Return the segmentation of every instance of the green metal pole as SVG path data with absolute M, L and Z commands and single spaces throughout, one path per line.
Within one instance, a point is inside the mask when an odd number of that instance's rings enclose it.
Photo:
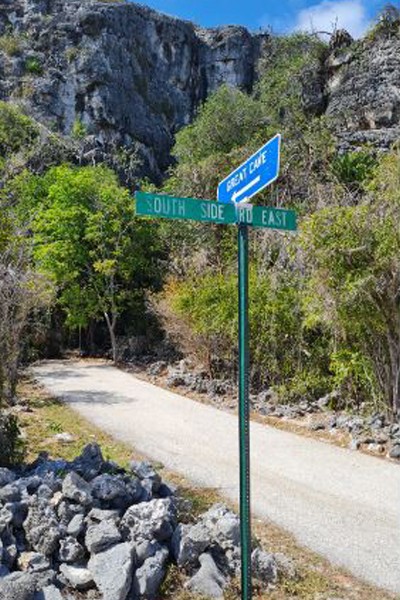
M 251 526 L 250 503 L 250 447 L 249 424 L 249 341 L 248 308 L 248 227 L 243 223 L 238 224 L 238 263 L 239 295 L 239 438 L 240 460 L 240 512 L 241 534 L 241 600 L 251 600 L 252 594 L 251 567 Z

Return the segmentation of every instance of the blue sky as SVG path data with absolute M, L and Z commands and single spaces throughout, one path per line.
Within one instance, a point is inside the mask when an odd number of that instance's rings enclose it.
M 353 36 L 358 37 L 363 34 L 379 9 L 385 4 L 387 0 L 146 0 L 141 0 L 141 3 L 171 15 L 190 20 L 202 26 L 210 27 L 229 24 L 237 24 L 244 25 L 254 30 L 264 27 L 271 26 L 276 33 L 283 33 L 298 29 L 305 30 L 324 30 L 331 31 L 337 21 L 339 26 L 349 29 Z

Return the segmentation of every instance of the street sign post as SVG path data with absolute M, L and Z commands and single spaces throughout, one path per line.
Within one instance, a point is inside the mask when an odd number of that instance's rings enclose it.
M 241 600 L 251 600 L 252 594 L 251 541 L 250 462 L 250 421 L 249 398 L 249 330 L 248 307 L 248 227 L 265 228 L 287 231 L 296 231 L 297 227 L 296 215 L 294 211 L 274 208 L 253 206 L 246 203 L 250 198 L 270 184 L 278 177 L 279 171 L 281 137 L 279 133 L 219 184 L 218 191 L 218 202 L 188 198 L 178 198 L 161 194 L 136 193 L 136 214 L 156 218 L 180 219 L 221 224 L 236 224 L 238 228 L 238 278 L 239 312 L 239 423 L 240 499 L 241 555 Z
M 260 207 L 248 205 L 242 205 L 224 204 L 208 200 L 202 200 L 190 198 L 178 198 L 160 194 L 153 194 L 136 192 L 136 214 L 141 216 L 209 222 L 219 224 L 235 224 L 239 223 L 256 227 L 288 231 L 295 231 L 297 226 L 295 211 L 265 207 Z
M 279 174 L 280 160 L 280 156 L 281 136 L 278 134 L 268 142 L 220 183 L 218 187 L 218 201 L 224 203 L 237 203 L 246 202 L 256 194 L 276 180 Z

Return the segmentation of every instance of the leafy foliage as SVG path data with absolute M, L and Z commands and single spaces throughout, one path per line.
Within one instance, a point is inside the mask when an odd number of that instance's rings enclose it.
M 244 145 L 249 138 L 258 131 L 263 122 L 263 117 L 261 108 L 257 102 L 249 96 L 224 84 L 215 92 L 201 108 L 194 123 L 186 127 L 177 134 L 174 154 L 178 160 L 187 163 L 197 162 L 215 154 L 227 154 L 235 148 Z
M 358 380 L 358 388 L 364 388 L 375 401 L 385 397 L 394 412 L 400 409 L 400 382 L 399 378 L 400 356 L 400 328 L 398 318 L 400 303 L 399 297 L 400 281 L 400 234 L 398 226 L 400 215 L 400 156 L 396 152 L 382 160 L 371 186 L 372 198 L 353 207 L 327 208 L 315 213 L 305 222 L 302 239 L 309 263 L 314 267 L 309 284 L 315 307 L 319 307 L 321 318 L 333 328 L 337 345 L 342 348 L 335 358 L 337 375 L 343 372 L 343 368 L 338 368 L 338 357 L 345 356 L 348 364 L 347 373 L 354 371 L 353 382 Z
M 27 57 L 27 58 L 24 65 L 26 73 L 39 76 L 43 73 L 43 68 L 39 60 L 35 57 Z
M 21 176 L 18 185 L 21 214 L 32 214 L 32 229 L 34 237 L 34 257 L 39 270 L 51 277 L 58 290 L 58 301 L 66 313 L 68 325 L 73 328 L 87 326 L 91 320 L 105 319 L 109 331 L 114 360 L 117 360 L 116 330 L 118 318 L 136 302 L 143 309 L 144 290 L 148 287 L 158 287 L 160 280 L 160 273 L 157 261 L 160 251 L 157 238 L 157 228 L 135 220 L 133 202 L 127 190 L 120 187 L 114 174 L 104 167 L 73 168 L 67 165 L 50 169 L 45 176 Z
M 280 180 L 256 198 L 262 204 L 294 206 L 304 218 L 300 245 L 287 238 L 262 231 L 253 234 L 256 241 L 251 254 L 251 281 L 250 289 L 252 380 L 253 386 L 273 385 L 284 399 L 293 401 L 306 396 L 316 397 L 331 389 L 340 389 L 350 406 L 366 401 L 376 408 L 384 402 L 395 412 L 400 406 L 394 377 L 399 369 L 397 329 L 398 251 L 394 197 L 400 169 L 395 154 L 378 161 L 369 149 L 338 155 L 328 120 L 309 113 L 303 101 L 304 79 L 318 73 L 326 53 L 326 46 L 313 36 L 297 35 L 270 39 L 268 57 L 261 66 L 263 74 L 251 99 L 225 88 L 216 93 L 203 107 L 194 123 L 178 134 L 175 154 L 178 160 L 163 188 L 164 192 L 203 198 L 213 198 L 219 181 L 263 142 L 279 130 L 284 137 Z M 191 349 L 208 362 L 211 370 L 234 374 L 236 361 L 236 319 L 235 238 L 230 228 L 183 224 L 177 234 L 167 223 L 163 228 L 169 238 L 174 259 L 173 282 L 167 289 L 168 306 L 182 322 L 183 331 L 191 331 Z M 309 74 L 311 64 L 315 74 Z
M 20 430 L 16 416 L 11 414 L 0 414 L 0 467 L 11 467 L 22 461 L 25 451 L 23 442 L 20 436 Z
M 400 10 L 398 6 L 392 3 L 387 3 L 380 12 L 372 29 L 368 33 L 366 38 L 372 40 L 381 37 L 389 37 L 399 32 L 400 26 Z
M 74 122 L 72 130 L 72 137 L 76 139 L 83 139 L 87 134 L 87 128 L 83 122 L 78 119 L 74 121 Z
M 333 161 L 332 167 L 333 171 L 341 182 L 358 188 L 371 180 L 374 174 L 374 170 L 376 166 L 376 160 L 370 153 L 360 151 L 356 152 L 342 154 L 336 157 Z
M 20 111 L 10 103 L 0 102 L 0 157 L 7 158 L 12 154 L 32 144 L 39 134 L 38 128 L 30 118 L 20 113 Z

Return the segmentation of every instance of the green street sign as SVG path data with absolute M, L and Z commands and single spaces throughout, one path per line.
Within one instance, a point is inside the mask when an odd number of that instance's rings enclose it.
M 180 219 L 221 224 L 233 224 L 240 223 L 255 227 L 289 231 L 296 231 L 297 227 L 296 213 L 291 210 L 278 209 L 269 207 L 261 207 L 249 205 L 241 205 L 225 204 L 218 202 L 188 198 L 180 198 L 159 194 L 152 194 L 141 192 L 136 192 L 136 215 L 159 218 Z

